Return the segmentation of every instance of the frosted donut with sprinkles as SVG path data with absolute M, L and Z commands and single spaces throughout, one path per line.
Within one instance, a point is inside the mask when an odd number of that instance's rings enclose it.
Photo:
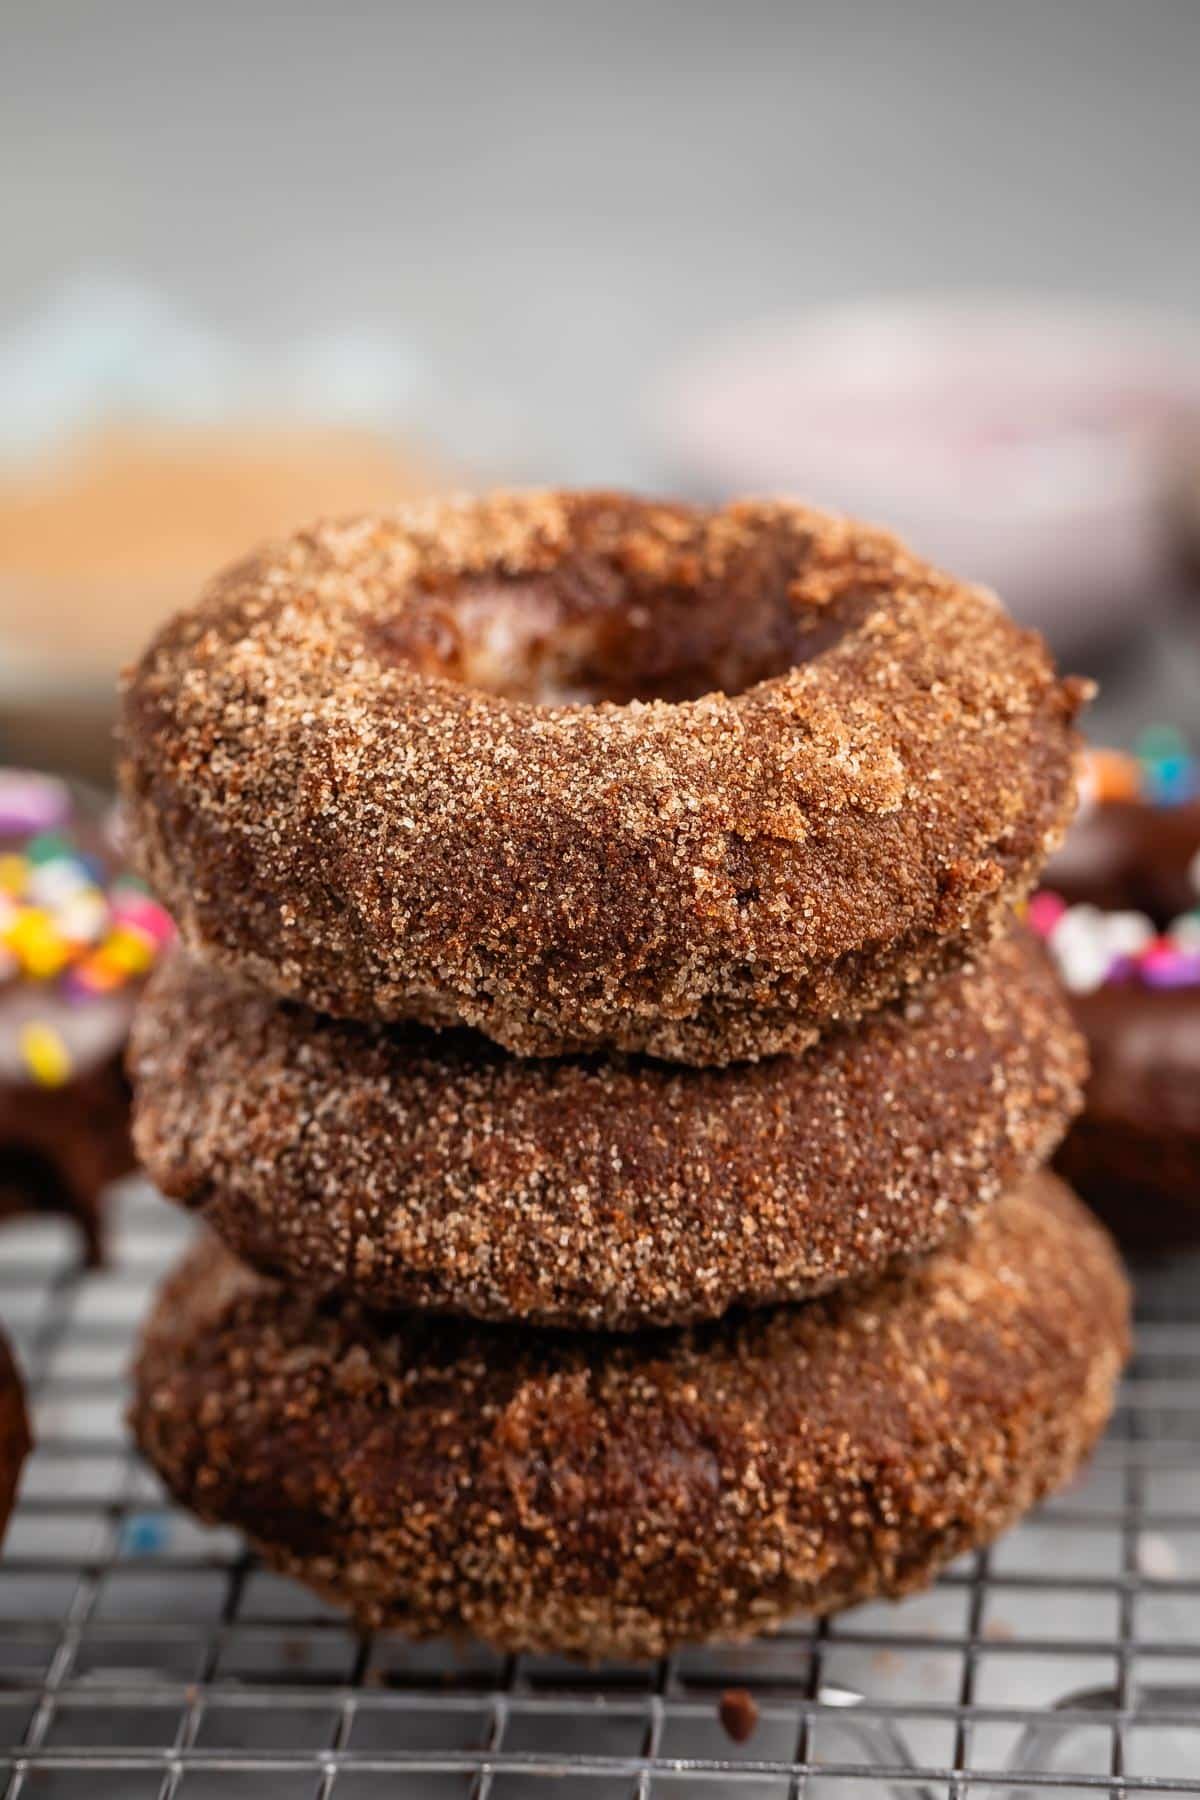
M 78 1222 L 89 1263 L 102 1259 L 102 1197 L 106 1187 L 134 1167 L 123 1053 L 143 981 L 173 936 L 170 918 L 123 865 L 113 821 L 97 798 L 39 771 L 0 767 L 0 1220 L 31 1211 L 69 1214 Z
M 1046 941 L 1088 1044 L 1092 1073 L 1084 1112 L 1059 1153 L 1059 1167 L 1131 1250 L 1166 1251 L 1200 1242 L 1200 764 L 1179 732 L 1160 725 L 1142 733 L 1135 756 L 1100 747 L 1089 752 L 1082 777 L 1086 804 L 1061 853 L 1047 870 L 1047 887 L 1029 903 L 1029 924 Z
M 271 990 L 340 1017 L 474 1026 L 514 1052 L 536 1056 L 609 1047 L 713 1065 L 808 1046 L 833 1022 L 855 1018 L 955 963 L 1027 893 L 1072 811 L 1074 721 L 1086 686 L 1058 679 L 1041 639 L 1016 627 L 989 594 L 929 567 L 889 535 L 791 503 L 750 501 L 712 510 L 599 493 L 530 492 L 444 500 L 304 531 L 229 570 L 160 632 L 126 680 L 120 772 L 135 857 L 195 951 Z

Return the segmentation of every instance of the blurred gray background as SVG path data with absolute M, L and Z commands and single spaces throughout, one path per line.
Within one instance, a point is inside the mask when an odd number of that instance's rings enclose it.
M 264 339 L 335 317 L 403 332 L 425 361 L 417 409 L 450 449 L 485 470 L 563 480 L 655 478 L 640 409 L 648 380 L 679 347 L 717 327 L 801 303 L 895 291 L 1018 288 L 1194 307 L 1200 294 L 1200 6 L 1193 0 L 945 0 L 935 3 L 638 0 L 391 3 L 291 6 L 159 0 L 6 0 L 0 61 L 0 214 L 4 221 L 2 328 L 75 270 L 115 268 L 147 278 L 217 327 Z
M 649 390 L 678 356 L 716 332 L 811 305 L 892 295 L 1019 292 L 1161 308 L 1200 320 L 1200 0 L 494 0 L 316 0 L 290 6 L 227 0 L 0 0 L 0 345 L 79 278 L 143 284 L 186 318 L 263 352 L 335 324 L 405 346 L 415 370 L 400 422 L 471 474 L 525 480 L 672 485 L 647 425 Z M 1145 1494 L 1170 1517 L 1193 1476 L 1183 1439 L 1149 1443 L 1130 1425 L 1130 1472 L 1152 1448 L 1176 1460 L 1148 1477 L 1101 1465 L 1089 1496 L 1104 1529 L 1077 1533 L 1070 1569 L 1114 1571 L 1111 1595 L 1081 1583 L 1066 1607 L 1053 1584 L 971 1610 L 971 1675 L 985 1704 L 1041 1706 L 1117 1673 L 1092 1641 L 1130 1623 L 1190 1652 L 1197 1636 L 1192 1592 L 1135 1595 L 1129 1496 Z M 1200 608 L 1182 595 L 1136 593 L 1137 631 L 1105 654 L 1103 698 L 1090 717 L 1099 741 L 1130 743 L 1147 720 L 1200 724 Z M 0 755 L 104 771 L 110 756 L 114 669 L 37 668 L 6 643 L 0 540 Z M 926 1710 L 918 1732 L 964 1692 L 956 1657 L 834 1645 L 829 1676 Z M 116 1452 L 116 1420 L 60 1382 L 51 1391 L 51 1429 Z M 103 610 L 86 568 L 61 578 L 48 637 L 66 665 L 84 606 Z M 76 1317 L 114 1323 L 114 1353 L 143 1292 L 97 1278 Z M 1063 1533 L 1032 1524 L 998 1553 L 1001 1574 L 1062 1555 Z M 960 1588 L 945 1611 L 896 1614 L 956 1643 L 967 1607 Z M 127 1214 L 131 1258 L 144 1274 L 167 1226 Z M 39 371 L 10 396 L 0 366 L 0 422 L 40 403 Z M 61 1348 L 52 1334 L 56 1370 L 92 1369 L 92 1339 Z M 1153 1426 L 1186 1430 L 1155 1368 Z M 1149 1542 L 1191 1578 L 1192 1537 Z M 9 1281 L 8 1315 L 40 1320 L 41 1290 L 19 1295 Z M 1031 1632 L 1054 1659 L 1010 1655 L 1015 1631 Z M 1195 1679 L 1195 1664 L 1156 1658 L 1154 1679 Z M 1122 1639 L 1121 1689 L 1144 1668 Z

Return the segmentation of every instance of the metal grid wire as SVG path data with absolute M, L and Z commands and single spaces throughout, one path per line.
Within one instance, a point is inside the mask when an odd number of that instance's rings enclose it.
M 27 1369 L 38 1437 L 0 1566 L 0 1794 L 7 1800 L 143 1800 L 444 1800 L 546 1800 L 712 1800 L 719 1795 L 769 1800 L 968 1800 L 968 1796 L 1200 1794 L 1200 1262 L 1140 1280 L 1138 1349 L 1111 1432 L 1088 1475 L 986 1554 L 962 1560 L 927 1594 L 735 1648 L 682 1652 L 658 1664 L 585 1668 L 543 1657 L 501 1658 L 479 1647 L 410 1644 L 387 1633 L 363 1639 L 305 1592 L 259 1568 L 231 1533 L 204 1530 L 171 1507 L 131 1451 L 122 1428 L 124 1374 L 133 1331 L 154 1282 L 182 1245 L 187 1223 L 136 1182 L 116 1198 L 113 1267 L 101 1275 L 80 1274 L 69 1233 L 50 1221 L 8 1227 L 0 1241 L 0 1316 Z M 718 1721 L 719 1697 L 729 1687 L 749 1689 L 760 1713 L 748 1742 L 734 1745 Z

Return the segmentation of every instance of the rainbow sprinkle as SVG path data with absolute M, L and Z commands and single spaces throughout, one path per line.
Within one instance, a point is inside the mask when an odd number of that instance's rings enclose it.
M 1083 805 L 1112 801 L 1140 800 L 1153 805 L 1172 806 L 1184 804 L 1200 795 L 1200 766 L 1182 734 L 1172 726 L 1152 725 L 1139 735 L 1133 754 L 1106 748 L 1090 748 L 1085 752 L 1081 781 L 1081 793 Z
M 1152 988 L 1176 988 L 1200 985 L 1200 908 L 1180 916 L 1160 935 L 1147 915 L 1135 911 L 1107 912 L 1088 904 L 1068 906 L 1059 894 L 1041 889 L 1030 901 L 1025 916 L 1032 929 L 1049 947 L 1065 985 L 1073 993 L 1091 993 L 1111 982 L 1136 982 Z
M 53 831 L 63 825 L 70 819 L 72 808 L 70 791 L 65 784 L 52 777 L 30 771 L 15 769 L 0 769 L 0 837 L 16 836 Z
M 1132 911 L 1107 912 L 1088 904 L 1069 905 L 1052 890 L 1040 890 L 1029 900 L 1026 921 L 1050 948 L 1065 986 L 1074 993 L 1090 993 L 1112 982 L 1138 983 L 1151 988 L 1176 988 L 1200 985 L 1200 907 L 1179 916 L 1161 934 L 1147 915 Z M 1139 736 L 1134 754 L 1096 746 L 1085 751 L 1080 784 L 1082 809 L 1111 802 L 1133 801 L 1164 807 L 1183 805 L 1200 795 L 1200 766 L 1181 733 L 1171 726 L 1152 725 Z M 1200 851 L 1189 870 L 1194 888 L 1200 900 Z
M 50 1025 L 41 1021 L 31 1021 L 21 1028 L 19 1043 L 23 1062 L 38 1085 L 49 1087 L 61 1086 L 69 1079 L 72 1068 L 70 1056 L 61 1035 Z
M 122 872 L 114 877 L 70 835 L 73 801 L 67 784 L 31 772 L 0 769 L 0 989 L 20 981 L 46 988 L 47 1016 L 27 1019 L 20 1029 L 18 1047 L 22 1064 L 40 1086 L 58 1086 L 71 1077 L 71 1055 L 62 1033 L 50 1017 L 55 1002 L 78 1006 L 144 978 L 174 936 L 172 920 L 134 876 Z

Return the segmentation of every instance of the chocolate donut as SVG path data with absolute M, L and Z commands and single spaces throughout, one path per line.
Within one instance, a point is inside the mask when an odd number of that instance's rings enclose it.
M 1187 766 L 1177 767 L 1170 785 L 1162 781 L 1160 764 L 1107 751 L 1093 753 L 1084 788 L 1091 797 L 1062 851 L 1046 871 L 1047 891 L 1037 896 L 1030 917 L 1046 938 L 1070 994 L 1072 1009 L 1088 1043 L 1092 1071 L 1084 1111 L 1059 1152 L 1057 1165 L 1132 1250 L 1164 1250 L 1200 1239 L 1200 802 L 1188 797 L 1193 777 Z
M 12 1506 L 23 1462 L 31 1447 L 31 1441 L 21 1380 L 4 1337 L 0 1333 L 0 1541 L 2 1541 Z
M 517 1062 L 480 1037 L 340 1023 L 247 989 L 178 954 L 151 981 L 131 1041 L 136 1148 L 160 1188 L 196 1209 L 236 1253 L 303 1293 L 342 1291 L 376 1307 L 417 1306 L 493 1318 L 616 1329 L 718 1316 L 730 1306 L 799 1298 L 931 1247 L 1048 1157 L 1080 1103 L 1084 1050 L 1042 947 L 1023 933 L 997 944 L 926 992 L 831 1034 L 807 1055 L 718 1070 L 681 1069 L 638 1059 Z
M 130 1131 L 130 1096 L 122 1061 L 137 995 L 172 930 L 166 915 L 122 866 L 111 828 L 99 805 L 57 779 L 27 771 L 0 768 L 0 1218 L 30 1211 L 63 1212 L 78 1222 L 89 1263 L 101 1260 L 100 1200 L 103 1188 L 135 1167 Z
M 504 1648 L 595 1656 L 656 1656 L 683 1642 L 743 1637 L 777 1626 L 800 1608 L 822 1613 L 922 1586 L 951 1558 L 989 1540 L 1074 1472 L 1104 1426 L 1127 1347 L 1127 1287 L 1108 1237 L 1064 1187 L 1044 1175 L 987 1210 L 979 1224 L 923 1264 L 798 1307 L 731 1316 L 715 1325 L 625 1339 L 366 1315 L 352 1304 L 319 1306 L 252 1274 L 209 1240 L 169 1280 L 148 1324 L 137 1368 L 131 1420 L 140 1446 L 174 1495 L 207 1521 L 242 1528 L 269 1565 L 302 1579 L 369 1627 L 396 1627 L 412 1634 L 471 1633 Z
M 1200 1240 L 1200 989 L 1154 990 L 1128 983 L 1073 997 L 1074 1011 L 1091 1047 L 1093 1069 L 1084 1112 L 1058 1153 L 1057 1164 L 1131 1250 L 1162 1251 Z
M 66 1215 L 78 1228 L 87 1265 L 97 1268 L 104 1260 L 103 1190 L 137 1166 L 130 1138 L 130 1095 L 119 1049 L 95 1066 L 57 1085 L 41 1086 L 15 1070 L 9 1078 L 0 1077 L 0 1221 L 34 1213 Z M 3 1007 L 0 1003 L 0 1032 L 3 1028 Z
M 942 970 L 997 927 L 1059 838 L 1073 805 L 1073 721 L 1086 687 L 1058 680 L 1040 639 L 1017 628 L 989 595 L 928 567 L 891 536 L 780 501 L 705 510 L 602 494 L 531 493 L 441 502 L 309 530 L 234 567 L 161 632 L 127 680 L 121 774 L 139 866 L 176 914 L 184 940 L 211 961 L 337 1016 L 473 1026 L 519 1054 L 555 1054 L 609 1047 L 711 1065 L 796 1049 Z

